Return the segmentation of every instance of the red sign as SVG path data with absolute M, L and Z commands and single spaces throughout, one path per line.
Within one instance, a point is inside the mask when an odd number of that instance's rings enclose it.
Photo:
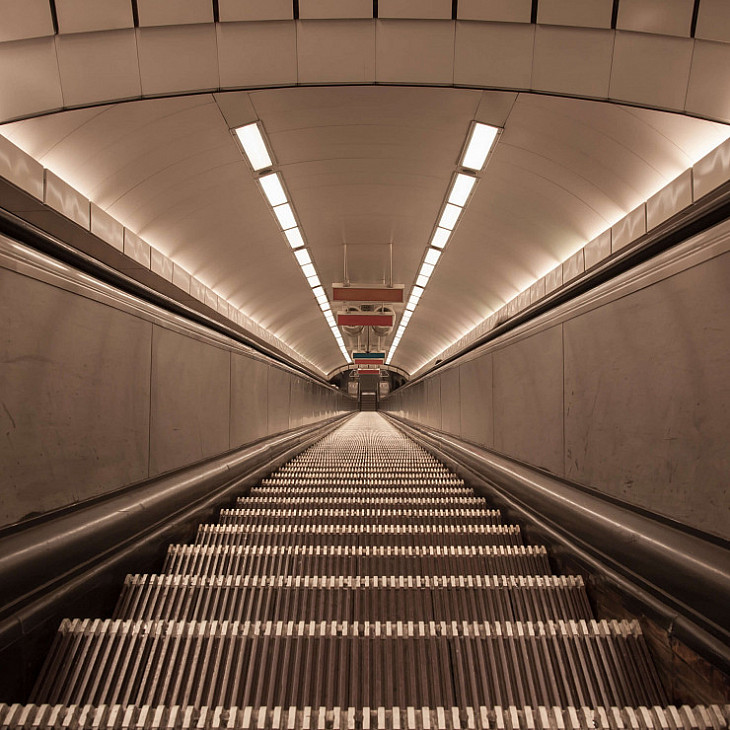
M 379 374 L 381 369 L 377 368 L 361 368 L 359 369 L 358 370 L 359 374 Z
M 394 316 L 391 314 L 383 314 L 364 313 L 360 314 L 337 314 L 337 322 L 338 326 L 371 326 L 392 327 Z
M 403 303 L 403 288 L 382 288 L 360 287 L 346 287 L 333 285 L 333 301 L 351 301 L 393 303 Z

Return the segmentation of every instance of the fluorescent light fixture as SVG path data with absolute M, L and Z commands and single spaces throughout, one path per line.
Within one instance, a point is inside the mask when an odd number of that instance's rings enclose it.
M 316 300 L 324 310 L 325 309 L 329 308 L 329 303 L 325 294 L 316 297 Z
M 305 248 L 295 251 L 295 256 L 300 266 L 304 267 L 304 265 L 311 264 L 311 259 L 308 251 Z
M 309 279 L 311 277 L 316 276 L 316 271 L 313 264 L 307 263 L 301 266 L 303 274 Z
M 487 157 L 493 145 L 499 130 L 498 128 L 481 123 L 475 123 L 471 132 L 462 161 L 462 167 L 476 171 L 480 171 L 483 167 Z
M 296 249 L 304 246 L 305 244 L 299 228 L 294 227 L 284 231 L 286 237 L 292 249 Z
M 411 312 L 415 310 L 417 303 L 418 302 L 411 302 L 410 299 L 405 308 L 406 311 L 411 311 Z
M 459 172 L 456 177 L 449 197 L 448 202 L 461 207 L 464 207 L 475 184 L 476 178 Z
M 306 277 L 309 284 L 311 288 L 316 288 L 316 287 L 321 285 L 319 278 L 315 272 L 314 274 Z
M 313 289 L 313 294 L 318 298 L 321 296 L 325 296 L 326 298 L 326 294 L 323 287 L 320 286 Z
M 418 288 L 414 287 L 414 289 L 408 301 L 408 304 L 412 304 L 415 306 L 421 298 L 423 291 L 423 289 L 419 287 Z
M 428 278 L 432 275 L 434 269 L 434 265 L 424 262 L 421 267 L 419 274 Z
M 424 261 L 429 264 L 434 265 L 437 263 L 439 258 L 441 254 L 440 250 L 433 248 L 429 248 L 425 257 Z
M 436 248 L 443 249 L 446 245 L 451 234 L 451 231 L 441 227 L 437 227 L 431 241 L 431 246 Z
M 287 202 L 285 204 L 273 207 L 273 210 L 277 218 L 282 229 L 286 231 L 288 229 L 294 228 L 297 224 L 292 211 L 291 207 Z
M 287 197 L 277 173 L 272 173 L 260 177 L 259 182 L 266 197 L 271 206 L 277 206 L 287 202 Z
M 424 287 L 427 285 L 429 277 L 423 275 L 419 275 L 416 282 L 418 286 Z
M 253 169 L 256 171 L 271 167 L 272 162 L 260 129 L 258 123 L 252 123 L 236 129 L 235 131 L 237 135 Z
M 442 214 L 441 219 L 439 223 L 439 227 L 447 229 L 450 231 L 454 228 L 463 209 L 450 203 L 447 203 Z
M 329 303 L 325 301 L 325 302 L 320 303 L 320 307 L 324 313 L 331 312 L 331 307 Z

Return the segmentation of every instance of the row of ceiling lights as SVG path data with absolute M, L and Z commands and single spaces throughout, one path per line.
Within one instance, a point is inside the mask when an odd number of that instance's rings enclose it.
M 471 196 L 477 180 L 476 173 L 481 172 L 498 136 L 500 129 L 480 122 L 474 122 L 470 130 L 460 160 L 459 170 L 454 176 L 450 191 L 442 207 L 441 215 L 433 233 L 420 268 L 416 282 L 413 286 L 396 334 L 391 344 L 385 364 L 390 364 L 407 326 L 431 276 Z
M 257 180 L 266 199 L 270 205 L 280 227 L 290 246 L 301 269 L 346 361 L 351 360 L 338 327 L 325 291 L 318 276 L 293 209 L 285 190 L 279 173 L 272 170 L 273 162 L 259 122 L 255 122 L 238 128 L 234 130 L 253 170 L 257 175 Z

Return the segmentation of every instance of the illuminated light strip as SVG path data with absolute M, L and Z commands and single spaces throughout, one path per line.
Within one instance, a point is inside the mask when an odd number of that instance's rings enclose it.
M 470 128 L 460 160 L 460 168 L 453 177 L 448 194 L 442 206 L 439 218 L 424 257 L 414 286 L 409 297 L 396 334 L 390 346 L 385 364 L 389 365 L 395 353 L 413 313 L 434 270 L 473 193 L 478 178 L 477 174 L 482 171 L 498 137 L 501 129 L 475 121 Z
M 547 283 L 547 278 L 557 270 L 562 268 L 566 262 L 593 242 L 611 232 L 613 226 L 642 206 L 646 206 L 651 198 L 670 186 L 679 178 L 687 172 L 692 170 L 701 161 L 717 153 L 725 144 L 725 155 L 730 151 L 730 127 L 724 141 L 716 147 L 693 159 L 693 164 L 681 172 L 668 182 L 648 195 L 644 201 L 630 211 L 619 216 L 609 225 L 582 245 L 571 254 L 562 260 L 551 270 L 533 280 L 529 285 L 523 288 L 514 296 L 472 328 L 462 335 L 453 340 L 448 346 L 419 365 L 413 372 L 413 376 L 417 375 L 428 365 L 437 360 L 453 356 L 485 334 L 514 315 L 509 315 L 509 308 L 512 302 L 543 280 Z M 542 299 L 541 296 L 529 302 L 528 307 Z M 549 289 L 548 294 L 552 294 L 556 289 Z M 525 309 L 517 309 L 514 314 L 519 313 Z M 693 192 L 693 200 L 696 200 Z M 602 257 L 600 261 L 606 260 Z
M 249 162 L 263 194 L 269 205 L 312 291 L 325 319 L 331 330 L 346 362 L 350 363 L 350 357 L 336 323 L 325 291 L 321 284 L 302 233 L 292 204 L 289 200 L 279 171 L 271 169 L 275 166 L 260 122 L 255 122 L 233 130 L 234 131 Z

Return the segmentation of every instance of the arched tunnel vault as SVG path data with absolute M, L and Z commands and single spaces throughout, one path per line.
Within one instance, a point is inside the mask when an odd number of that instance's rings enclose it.
M 422 87 L 337 86 L 194 95 L 128 102 L 52 114 L 4 125 L 0 132 L 115 218 L 327 373 L 344 364 L 336 343 L 230 129 L 259 119 L 269 140 L 276 163 L 297 212 L 318 273 L 325 287 L 343 278 L 343 242 L 348 244 L 351 280 L 375 280 L 384 270 L 388 242 L 393 242 L 394 280 L 410 290 L 452 179 L 469 126 L 476 119 L 505 129 L 409 325 L 393 364 L 412 372 L 669 182 L 728 136 L 724 125 L 670 113 L 593 101 L 511 92 Z M 372 251 L 371 262 L 359 254 Z
M 186 271 L 328 375 L 345 362 L 230 130 L 259 120 L 302 226 L 315 267 L 325 287 L 343 278 L 343 243 L 348 243 L 352 279 L 384 280 L 388 243 L 393 243 L 394 281 L 411 288 L 452 180 L 468 130 L 475 119 L 504 130 L 392 362 L 411 374 L 667 184 L 728 137 L 727 49 L 721 23 L 712 28 L 711 2 L 685 34 L 681 14 L 641 26 L 620 13 L 615 29 L 603 22 L 553 18 L 543 7 L 537 23 L 490 22 L 451 20 L 349 18 L 235 22 L 224 14 L 217 23 L 187 19 L 184 24 L 126 26 L 125 14 L 83 15 L 62 1 L 56 35 L 43 35 L 41 20 L 7 26 L 0 48 L 0 119 L 0 133 Z

